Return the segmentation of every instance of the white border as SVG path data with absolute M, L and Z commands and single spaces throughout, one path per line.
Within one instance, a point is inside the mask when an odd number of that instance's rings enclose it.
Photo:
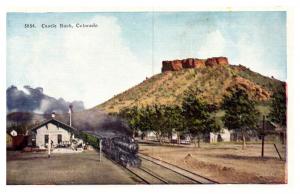
M 0 88 L 1 92 L 0 107 L 0 121 L 1 136 L 0 147 L 1 151 L 0 166 L 0 186 L 3 187 L 5 192 L 10 193 L 23 192 L 21 193 L 34 192 L 50 193 L 57 192 L 87 193 L 103 192 L 108 193 L 125 193 L 129 192 L 140 193 L 164 193 L 168 192 L 177 193 L 185 193 L 189 192 L 198 193 L 230 193 L 273 193 L 293 193 L 299 190 L 298 181 L 299 163 L 299 142 L 295 141 L 295 137 L 300 137 L 297 127 L 297 114 L 299 94 L 299 65 L 296 56 L 299 52 L 299 38 L 300 34 L 299 25 L 299 8 L 296 1 L 282 0 L 268 1 L 256 0 L 246 1 L 220 0 L 201 2 L 190 0 L 178 1 L 180 0 L 157 0 L 153 1 L 139 0 L 112 0 L 109 3 L 97 0 L 51 0 L 47 1 L 31 0 L 12 0 L 8 2 L 1 2 L 0 8 L 1 20 L 1 34 L 0 41 L 1 45 L 0 60 Z M 13 186 L 6 186 L 6 168 L 5 145 L 6 95 L 5 96 L 6 86 L 6 71 L 5 67 L 6 49 L 6 12 L 10 11 L 33 12 L 57 12 L 110 11 L 208 11 L 248 11 L 252 10 L 259 11 L 288 11 L 288 81 L 288 114 L 289 120 L 288 125 L 289 129 L 288 134 L 288 146 L 289 150 L 288 157 L 288 166 L 289 170 L 288 179 L 288 184 L 284 185 L 201 185 L 182 186 L 180 185 L 174 186 L 115 186 L 111 185 L 107 186 Z

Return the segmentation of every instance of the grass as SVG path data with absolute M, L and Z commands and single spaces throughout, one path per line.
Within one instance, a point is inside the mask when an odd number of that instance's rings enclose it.
M 238 71 L 236 67 L 230 66 L 223 66 L 219 67 L 210 67 L 195 69 L 186 69 L 179 71 L 157 74 L 138 85 L 133 87 L 125 92 L 118 95 L 113 98 L 115 100 L 110 100 L 98 106 L 109 112 L 110 110 L 118 111 L 120 107 L 124 107 L 124 102 L 134 100 L 139 104 L 150 105 L 154 103 L 163 104 L 163 102 L 169 102 L 167 104 L 180 105 L 183 99 L 184 91 L 192 87 L 199 88 L 204 92 L 200 96 L 204 96 L 209 103 L 217 104 L 221 103 L 224 95 L 226 95 L 226 88 L 230 86 L 235 76 L 240 76 L 251 81 L 267 90 L 272 90 L 282 84 L 280 81 L 266 77 L 250 70 L 246 69 L 243 71 Z M 268 102 L 260 102 L 260 106 L 258 106 L 259 111 L 264 114 L 268 114 Z

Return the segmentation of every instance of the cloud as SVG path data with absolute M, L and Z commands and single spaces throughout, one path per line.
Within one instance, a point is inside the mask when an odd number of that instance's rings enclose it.
M 98 28 L 91 28 L 55 29 L 41 30 L 26 36 L 15 36 L 8 39 L 8 47 L 8 84 L 20 86 L 26 84 L 34 86 L 42 86 L 47 94 L 57 97 L 62 96 L 68 100 L 80 99 L 89 107 L 97 105 L 104 101 L 138 83 L 144 79 L 147 73 L 142 64 L 140 64 L 135 56 L 124 42 L 122 38 L 122 30 L 116 18 L 104 16 L 97 16 L 90 19 L 81 20 L 80 23 L 88 24 L 93 23 L 98 24 Z
M 270 51 L 268 46 L 264 44 L 263 38 L 257 33 L 255 33 L 255 30 L 247 33 L 243 32 L 240 33 L 236 41 L 234 41 L 230 38 L 226 38 L 220 30 L 216 30 L 209 33 L 200 38 L 204 40 L 200 43 L 198 55 L 202 58 L 205 58 L 219 56 L 225 56 L 229 58 L 229 63 L 236 65 L 241 64 L 248 67 L 253 70 L 267 76 L 273 76 L 278 79 L 284 80 L 284 75 L 282 74 L 284 70 L 284 66 L 282 66 L 281 61 L 271 60 L 273 56 L 274 60 L 281 56 L 269 55 Z M 274 65 L 272 69 L 270 69 L 270 65 Z
M 217 31 L 212 31 L 212 32 L 207 34 L 206 37 L 200 39 L 204 40 L 199 44 L 201 44 L 199 50 L 199 55 L 204 58 L 214 57 L 219 56 L 227 56 L 225 55 L 229 52 L 226 52 L 229 42 L 226 40 L 225 39 L 222 34 L 219 30 L 215 30 Z

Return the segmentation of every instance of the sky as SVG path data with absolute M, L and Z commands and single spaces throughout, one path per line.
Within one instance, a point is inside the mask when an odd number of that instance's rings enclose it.
M 182 59 L 191 57 L 204 59 L 209 57 L 224 56 L 228 57 L 230 64 L 241 64 L 255 71 L 267 76 L 272 76 L 283 81 L 287 80 L 286 12 L 276 11 L 266 12 L 125 12 L 85 13 L 7 13 L 7 59 L 6 86 L 16 85 L 21 90 L 25 84 L 34 87 L 42 87 L 46 94 L 57 98 L 62 97 L 67 101 L 82 100 L 87 108 L 93 107 L 128 89 L 141 82 L 146 78 L 161 72 L 161 62 L 165 60 Z M 98 24 L 97 28 L 75 28 L 76 23 L 81 24 Z M 58 28 L 41 28 L 42 24 L 56 24 Z M 63 29 L 59 28 L 59 24 L 72 24 L 73 28 Z M 36 28 L 25 28 L 24 24 L 34 24 Z

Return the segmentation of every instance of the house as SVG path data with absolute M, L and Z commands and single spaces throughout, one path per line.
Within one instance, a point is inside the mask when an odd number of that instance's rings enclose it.
M 157 136 L 156 136 L 154 131 L 145 131 L 147 132 L 143 132 L 141 135 L 142 140 L 143 139 L 150 140 L 157 140 Z
M 13 133 L 13 135 L 10 134 L 12 134 L 11 132 L 7 132 L 6 135 L 6 146 L 8 150 L 20 150 L 27 146 L 28 141 L 26 140 L 28 140 L 28 136 L 26 135 L 16 135 L 16 133 Z
M 11 136 L 14 137 L 18 135 L 18 134 L 15 130 L 11 130 L 10 133 Z
M 56 119 L 55 118 L 55 114 L 53 112 L 52 117 L 52 118 L 41 123 L 30 130 L 30 134 L 29 143 L 30 146 L 36 146 L 42 149 L 48 147 L 49 142 L 51 142 L 51 147 L 55 148 L 58 147 L 70 147 L 74 148 L 74 146 L 78 146 L 79 144 L 83 145 L 83 141 L 77 138 L 75 138 L 79 136 L 79 130 Z
M 10 130 L 8 130 L 6 134 L 6 139 L 7 149 L 12 150 L 20 150 L 27 146 L 28 135 L 26 134 L 18 134 L 16 130 L 12 129 Z
M 190 144 L 191 142 L 191 134 L 187 133 L 185 133 L 181 134 L 175 131 L 172 131 L 171 136 L 171 143 L 186 144 Z
M 211 132 L 205 135 L 204 136 L 204 141 L 209 143 L 224 142 L 228 142 L 230 141 L 231 133 L 228 129 L 224 128 L 219 131 L 221 132 Z

